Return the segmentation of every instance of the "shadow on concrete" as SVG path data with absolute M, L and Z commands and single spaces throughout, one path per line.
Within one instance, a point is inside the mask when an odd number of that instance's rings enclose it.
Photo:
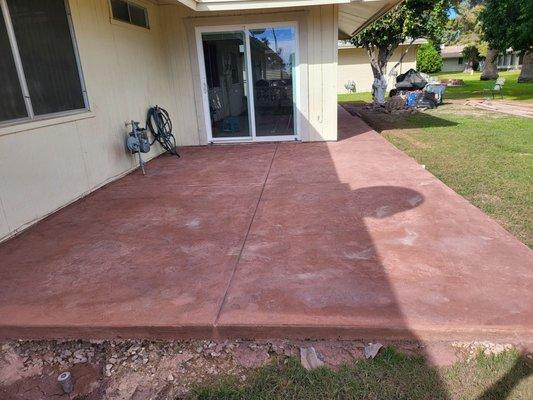
M 363 141 L 381 140 L 361 119 L 344 116 L 339 118 L 339 141 L 334 143 L 278 144 L 261 195 L 254 213 L 215 325 L 220 337 L 272 338 L 349 338 L 375 342 L 397 340 L 421 343 L 405 318 L 388 273 L 396 266 L 390 262 L 384 265 L 376 239 L 398 250 L 398 256 L 415 241 L 411 232 L 401 227 L 410 225 L 408 212 L 424 204 L 424 196 L 414 188 L 376 182 L 395 181 L 381 178 L 379 173 L 371 164 L 368 170 L 351 169 Z M 399 382 L 398 395 L 410 399 L 423 388 L 431 399 L 447 399 L 448 395 L 435 369 L 423 366 L 409 383 Z M 380 161 L 377 153 L 374 159 L 378 166 Z

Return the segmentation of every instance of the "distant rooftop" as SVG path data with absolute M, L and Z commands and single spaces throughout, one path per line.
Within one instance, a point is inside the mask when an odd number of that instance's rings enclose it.
M 445 46 L 441 47 L 441 55 L 443 59 L 452 58 L 458 58 L 463 56 L 462 51 L 463 53 L 464 45 L 456 45 L 454 46 Z
M 338 40 L 338 49 L 346 49 L 355 48 L 358 46 L 354 46 L 349 40 Z M 419 45 L 427 43 L 427 39 L 417 39 L 412 43 L 415 45 Z M 399 45 L 403 46 L 407 46 L 411 43 L 411 39 L 409 39 Z

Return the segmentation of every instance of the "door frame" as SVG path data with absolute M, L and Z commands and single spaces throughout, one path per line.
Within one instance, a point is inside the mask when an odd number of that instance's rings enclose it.
M 208 143 L 247 142 L 297 141 L 301 140 L 299 131 L 300 123 L 300 87 L 299 83 L 300 71 L 299 55 L 300 56 L 298 21 L 284 21 L 282 22 L 265 22 L 242 25 L 223 25 L 201 26 L 195 27 L 195 33 L 200 76 L 200 80 L 204 120 L 207 136 Z M 250 45 L 250 37 L 249 30 L 252 29 L 274 27 L 291 26 L 294 30 L 295 52 L 295 63 L 293 80 L 293 119 L 294 135 L 262 136 L 256 136 L 254 96 L 254 88 L 252 74 L 252 67 Z M 248 90 L 248 115 L 250 127 L 250 136 L 222 138 L 213 138 L 212 133 L 211 118 L 204 56 L 202 38 L 202 33 L 217 32 L 236 32 L 238 31 L 243 32 L 245 44 L 246 58 L 246 70 Z

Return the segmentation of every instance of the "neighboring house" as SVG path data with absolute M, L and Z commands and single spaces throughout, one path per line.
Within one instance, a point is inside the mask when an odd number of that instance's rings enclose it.
M 496 62 L 497 68 L 500 70 L 514 70 L 521 69 L 523 60 L 523 54 L 519 51 L 514 51 L 511 49 L 507 49 L 507 51 L 503 54 L 498 55 Z
M 464 71 L 464 67 L 465 69 L 463 54 L 464 45 L 457 45 L 455 46 L 443 46 L 441 49 L 441 55 L 443 59 L 443 63 L 442 72 L 455 72 Z M 514 51 L 511 49 L 507 49 L 507 51 L 503 54 L 498 55 L 496 62 L 497 68 L 500 70 L 512 70 L 521 69 L 523 57 L 519 51 Z
M 441 54 L 443 61 L 442 72 L 455 72 L 464 71 L 465 67 L 463 53 L 464 45 L 456 45 L 454 46 L 443 46 L 441 49 Z
M 147 109 L 156 103 L 169 111 L 178 145 L 205 145 L 212 142 L 292 140 L 311 141 L 337 140 L 337 39 L 349 36 L 396 5 L 400 0 L 357 1 L 323 0 L 259 1 L 249 0 L 153 0 L 0 0 L 0 220 L 0 239 L 4 239 L 54 211 L 133 170 L 137 165 L 135 159 L 125 151 L 126 121 L 133 120 L 144 122 Z M 155 146 L 144 158 L 149 159 L 161 154 L 161 147 Z
M 349 42 L 341 40 L 338 43 L 338 62 L 337 93 L 347 93 L 349 92 L 345 85 L 350 81 L 356 82 L 356 92 L 370 92 L 372 89 L 372 84 L 374 79 L 368 55 L 364 48 L 356 47 Z M 409 43 L 400 44 L 387 64 L 387 72 L 389 74 L 400 59 L 403 53 L 408 50 L 401 63 L 397 66 L 396 71 L 398 75 L 410 69 L 416 69 L 416 54 L 421 44 L 426 43 L 426 40 L 418 39 L 409 48 Z M 395 82 L 395 76 L 388 75 L 389 87 L 392 88 Z

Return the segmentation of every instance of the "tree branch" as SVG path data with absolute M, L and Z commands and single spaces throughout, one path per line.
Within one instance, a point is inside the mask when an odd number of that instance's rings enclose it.
M 391 73 L 401 64 L 404 58 L 407 54 L 414 43 L 416 39 L 412 39 L 407 48 L 402 54 L 399 60 L 393 67 L 390 72 Z

